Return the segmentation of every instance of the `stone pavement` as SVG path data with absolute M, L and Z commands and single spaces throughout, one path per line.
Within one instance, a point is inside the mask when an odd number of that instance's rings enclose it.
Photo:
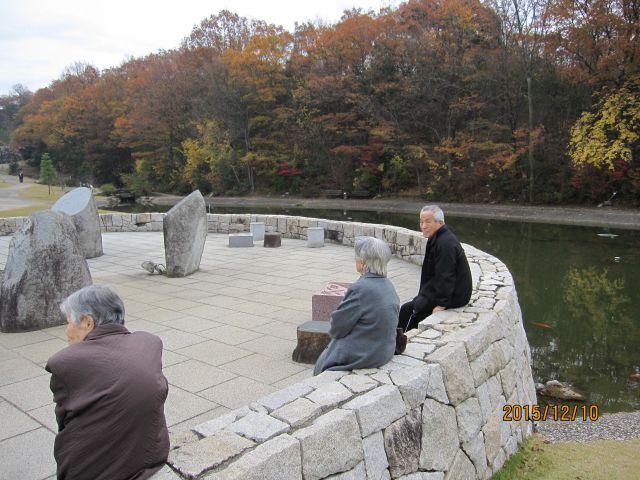
M 351 282 L 356 280 L 353 248 L 332 244 L 316 249 L 307 248 L 303 240 L 283 239 L 281 249 L 264 249 L 259 241 L 253 248 L 228 248 L 227 235 L 208 233 L 200 271 L 185 278 L 170 278 L 148 274 L 139 266 L 144 259 L 164 264 L 163 236 L 160 232 L 144 233 L 103 233 L 104 256 L 88 260 L 94 283 L 113 285 L 125 301 L 127 327 L 132 331 L 143 330 L 160 335 L 164 344 L 164 373 L 170 384 L 165 412 L 170 431 L 179 433 L 311 375 L 311 367 L 291 362 L 298 325 L 311 319 L 311 296 L 330 281 Z M 43 368 L 49 356 L 66 346 L 65 326 L 27 333 L 0 334 L 0 479 L 34 480 L 56 478 L 53 448 L 56 426 L 48 374 Z M 389 265 L 389 274 L 402 301 L 414 297 L 419 283 L 419 266 L 393 258 Z M 4 269 L 10 237 L 0 237 L 0 269 Z

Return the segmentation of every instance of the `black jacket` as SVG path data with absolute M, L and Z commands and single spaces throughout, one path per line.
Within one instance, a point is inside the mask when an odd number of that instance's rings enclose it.
M 447 308 L 454 308 L 464 306 L 469 302 L 472 291 L 472 281 L 470 268 L 463 249 L 457 238 L 444 224 L 427 243 L 421 274 L 420 291 L 414 299 L 414 310 L 418 312 L 440 306 Z

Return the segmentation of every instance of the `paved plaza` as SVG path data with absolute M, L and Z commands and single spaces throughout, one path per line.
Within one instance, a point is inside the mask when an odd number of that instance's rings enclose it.
M 139 266 L 143 260 L 165 263 L 162 232 L 148 233 L 103 233 L 104 256 L 88 260 L 94 283 L 112 285 L 124 299 L 126 310 L 126 326 L 130 331 L 144 330 L 158 335 L 164 343 L 163 361 L 164 373 L 170 384 L 165 412 L 170 432 L 179 432 L 253 401 L 264 395 L 311 376 L 311 366 L 292 362 L 291 355 L 296 343 L 296 326 L 311 319 L 311 297 L 329 281 L 352 282 L 357 279 L 353 248 L 330 244 L 322 248 L 310 249 L 301 240 L 283 239 L 281 248 L 267 249 L 259 242 L 252 248 L 229 248 L 227 235 L 210 233 L 207 237 L 200 270 L 186 278 L 171 278 L 148 274 Z M 38 480 L 56 477 L 53 449 L 56 426 L 48 373 L 44 369 L 47 359 L 67 345 L 64 325 L 34 332 L 9 334 L 0 333 L 0 479 Z M 393 258 L 389 265 L 389 274 L 402 301 L 414 297 L 419 283 L 420 266 Z M 5 266 L 10 237 L 0 237 L 0 270 Z

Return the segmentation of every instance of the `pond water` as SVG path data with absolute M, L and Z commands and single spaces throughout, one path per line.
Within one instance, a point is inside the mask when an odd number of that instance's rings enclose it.
M 594 228 L 473 219 L 448 216 L 447 223 L 462 242 L 470 244 L 499 258 L 505 263 L 514 276 L 529 342 L 532 348 L 534 379 L 539 382 L 555 379 L 569 382 L 586 395 L 589 403 L 597 403 L 604 412 L 640 410 L 640 383 L 629 376 L 640 371 L 640 231 L 598 229 Z M 286 214 L 393 225 L 418 230 L 418 215 L 412 215 L 357 211 L 259 208 L 215 208 L 216 213 Z M 153 207 L 157 212 L 162 207 Z

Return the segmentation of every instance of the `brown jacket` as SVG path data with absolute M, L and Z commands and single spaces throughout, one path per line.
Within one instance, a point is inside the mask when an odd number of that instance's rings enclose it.
M 163 407 L 168 391 L 168 383 L 162 372 L 162 342 L 158 337 L 146 332 L 131 333 L 122 325 L 109 324 L 100 326 L 91 331 L 84 341 L 67 347 L 50 358 L 45 369 L 51 373 L 51 387 L 56 405 L 55 412 L 59 431 L 55 439 L 54 454 L 57 464 L 58 480 L 141 480 L 149 477 L 163 466 L 168 454 L 169 442 Z

